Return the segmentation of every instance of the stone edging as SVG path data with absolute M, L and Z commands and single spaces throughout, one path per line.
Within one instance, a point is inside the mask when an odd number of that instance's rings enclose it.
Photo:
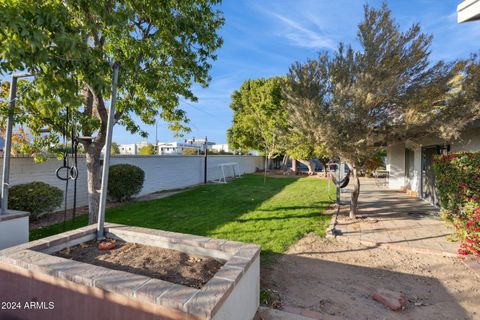
M 233 290 L 235 286 L 260 254 L 260 246 L 236 242 L 150 229 L 110 224 L 106 224 L 107 235 L 128 241 L 146 244 L 220 258 L 227 260 L 224 265 L 201 289 L 197 289 L 161 280 L 66 259 L 48 254 L 95 238 L 96 226 L 92 225 L 16 246 L 0 251 L 0 262 L 35 272 L 40 272 L 61 279 L 119 294 L 145 302 L 151 303 L 193 315 L 201 319 L 212 319 L 216 313 Z

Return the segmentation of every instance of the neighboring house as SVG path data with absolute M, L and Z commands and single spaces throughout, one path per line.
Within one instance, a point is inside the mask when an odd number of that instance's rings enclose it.
M 192 138 L 190 139 L 185 139 L 184 142 L 169 142 L 167 143 L 159 142 L 157 148 L 159 155 L 181 155 L 183 150 L 190 148 L 195 148 L 198 150 L 198 154 L 202 154 L 205 150 L 205 145 L 207 146 L 208 150 L 212 150 L 212 146 L 216 145 L 215 142 L 209 142 L 205 143 L 205 139 L 198 139 Z
M 229 153 L 229 152 L 233 153 L 236 151 L 230 149 L 228 144 L 214 144 L 209 149 L 210 151 L 210 149 L 215 152 L 225 152 Z
M 137 145 L 135 144 L 120 144 L 119 146 L 119 150 L 120 154 L 125 155 L 136 155 L 138 150 L 137 149 Z
M 447 152 L 470 151 L 480 151 L 480 122 L 479 120 L 463 131 L 460 138 L 456 141 L 447 143 L 436 137 L 426 137 L 413 141 L 388 146 L 387 151 L 387 158 L 386 165 L 389 172 L 389 188 L 410 191 L 412 195 L 422 198 L 438 206 L 438 201 L 435 191 L 435 177 L 432 170 L 432 161 L 434 156 Z M 459 23 L 480 20 L 480 0 L 467 0 L 459 4 L 457 10 Z
M 205 140 L 192 138 L 193 139 L 185 139 L 184 142 L 158 142 L 157 147 L 157 151 L 158 155 L 182 155 L 184 149 L 193 148 L 197 149 L 199 154 L 203 153 L 205 148 Z M 141 148 L 149 144 L 146 140 L 138 143 L 132 144 L 119 144 L 119 150 L 121 155 L 138 155 Z M 207 145 L 210 151 L 215 144 L 216 146 L 215 142 L 208 142 Z
M 160 155 L 182 155 L 182 151 L 185 149 L 193 148 L 197 149 L 197 153 L 201 153 L 203 148 L 199 145 L 187 143 L 176 142 L 162 143 L 160 142 L 157 147 L 159 156 Z
M 138 155 L 139 153 L 140 148 L 144 147 L 144 146 L 148 145 L 148 142 L 147 141 L 143 141 L 135 144 L 120 144 L 119 147 L 119 151 L 121 155 Z
M 191 139 L 185 139 L 185 143 L 187 144 L 199 146 L 202 153 L 205 149 L 205 139 L 197 139 L 194 137 Z M 212 147 L 217 144 L 215 142 L 207 141 L 207 146 L 208 150 L 212 150 Z

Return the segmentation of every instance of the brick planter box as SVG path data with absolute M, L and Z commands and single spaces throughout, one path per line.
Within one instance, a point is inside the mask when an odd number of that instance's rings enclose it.
M 0 251 L 0 302 L 10 302 L 0 307 L 0 318 L 15 317 L 21 319 L 152 319 L 213 319 L 244 320 L 253 318 L 259 303 L 259 260 L 260 246 L 137 227 L 107 224 L 106 229 L 107 236 L 129 242 L 177 250 L 194 255 L 201 255 L 224 260 L 225 264 L 201 289 L 197 289 L 144 276 L 97 266 L 50 255 L 52 253 L 95 238 L 95 225 L 89 226 L 17 246 Z

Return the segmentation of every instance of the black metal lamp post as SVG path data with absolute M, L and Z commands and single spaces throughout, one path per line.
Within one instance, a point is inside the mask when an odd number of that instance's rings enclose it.
M 208 150 L 208 143 L 207 136 L 205 137 L 204 154 L 204 184 L 207 184 L 207 168 Z

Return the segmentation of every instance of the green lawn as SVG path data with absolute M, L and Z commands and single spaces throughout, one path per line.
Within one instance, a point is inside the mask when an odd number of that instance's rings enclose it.
M 228 184 L 211 184 L 198 187 L 166 198 L 145 202 L 133 202 L 120 207 L 107 210 L 106 221 L 111 222 L 199 235 L 260 244 L 264 253 L 272 252 L 280 253 L 306 233 L 313 231 L 323 236 L 331 216 L 319 215 L 332 201 L 334 194 L 328 195 L 326 181 L 312 178 L 267 178 L 265 185 L 262 176 L 254 175 L 246 175 Z M 38 230 L 31 230 L 31 240 L 62 232 L 62 223 Z M 86 216 L 81 216 L 74 224 L 67 222 L 66 226 L 67 230 L 86 225 L 87 221 Z

